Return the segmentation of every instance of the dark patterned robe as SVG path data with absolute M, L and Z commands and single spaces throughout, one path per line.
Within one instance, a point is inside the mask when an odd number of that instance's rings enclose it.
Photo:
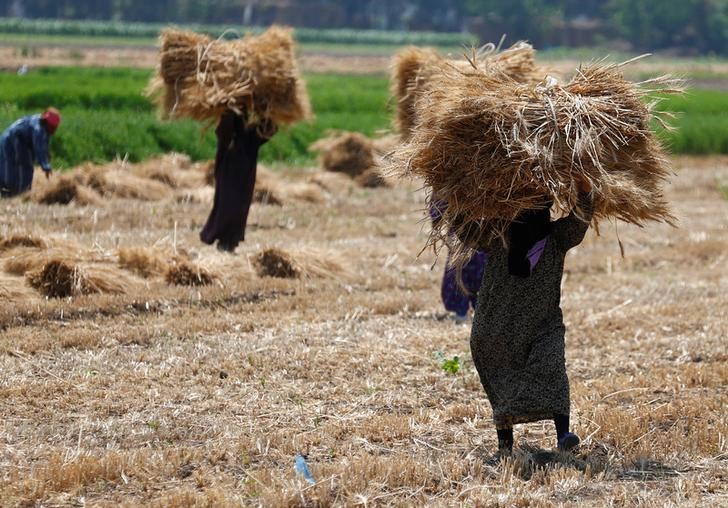
M 471 349 L 474 362 L 493 410 L 493 418 L 497 428 L 508 428 L 515 424 L 552 418 L 555 413 L 568 415 L 570 410 L 569 384 L 565 364 L 565 328 L 560 306 L 561 286 L 565 258 L 567 251 L 581 242 L 588 228 L 592 212 L 591 199 L 587 193 L 579 196 L 579 214 L 572 212 L 569 216 L 554 222 L 539 260 L 527 278 L 510 275 L 508 265 L 508 250 L 499 246 L 491 250 L 478 297 L 478 307 L 474 317 L 471 335 Z

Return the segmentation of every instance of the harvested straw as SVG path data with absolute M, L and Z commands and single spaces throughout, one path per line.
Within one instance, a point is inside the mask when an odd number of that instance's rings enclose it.
M 207 286 L 213 284 L 217 277 L 204 267 L 197 265 L 185 260 L 177 260 L 173 265 L 169 266 L 165 274 L 165 280 L 169 285 L 184 286 Z
M 26 248 L 21 248 L 6 260 L 3 267 L 5 272 L 14 275 L 23 275 L 31 271 L 39 270 L 50 261 L 54 259 L 63 259 L 74 263 L 81 262 L 100 261 L 101 257 L 98 253 L 85 249 L 79 245 L 72 243 L 61 243 L 39 249 L 34 247 Z
M 135 273 L 145 278 L 164 274 L 168 269 L 172 256 L 159 249 L 147 247 L 130 247 L 118 249 L 118 256 L 119 266 Z
M 227 41 L 220 39 L 212 40 L 205 36 L 194 33 L 170 29 L 163 31 L 160 38 L 161 48 L 161 58 L 157 76 L 149 86 L 149 95 L 157 95 L 164 114 L 173 117 L 187 117 L 201 121 L 216 120 L 226 110 L 232 110 L 239 114 L 249 114 L 255 117 L 271 119 L 275 124 L 291 124 L 310 117 L 310 104 L 306 89 L 295 62 L 295 47 L 291 29 L 274 26 L 259 36 L 248 35 L 241 39 Z
M 504 51 L 499 51 L 495 45 L 489 43 L 461 60 L 447 60 L 433 49 L 427 48 L 408 47 L 395 55 L 392 68 L 391 89 L 392 94 L 397 100 L 397 114 L 395 118 L 395 126 L 405 140 L 409 138 L 418 121 L 415 106 L 416 98 L 428 90 L 432 76 L 438 73 L 442 67 L 450 67 L 465 73 L 473 72 L 473 63 L 482 71 L 506 76 L 513 80 L 524 83 L 534 83 L 543 79 L 548 72 L 537 67 L 535 61 L 535 52 L 532 46 L 524 42 L 519 42 Z
M 27 279 L 30 285 L 48 298 L 63 298 L 96 293 L 107 293 L 118 294 L 127 292 L 127 281 L 111 268 L 101 266 L 85 269 L 67 260 L 61 259 L 52 259 L 45 264 L 41 270 L 28 274 Z
M 354 186 L 351 178 L 343 174 L 320 171 L 315 173 L 310 177 L 309 182 L 332 194 L 341 195 L 345 195 L 351 192 Z
M 43 239 L 29 235 L 13 235 L 11 236 L 0 239 L 0 253 L 17 247 L 40 249 L 43 249 L 47 247 L 47 243 Z
M 319 186 L 312 183 L 300 182 L 289 182 L 284 188 L 284 196 L 287 200 L 303 202 L 315 204 L 321 204 L 327 201 L 326 197 Z
M 38 297 L 36 292 L 27 285 L 23 277 L 10 276 L 0 273 L 0 302 L 7 302 L 16 305 L 20 302 L 30 300 Z
M 31 195 L 31 199 L 36 202 L 42 204 L 51 205 L 55 204 L 66 205 L 73 203 L 84 206 L 89 205 L 96 205 L 100 203 L 100 197 L 92 190 L 78 183 L 74 177 L 69 175 L 60 175 L 44 186 L 34 190 Z
M 153 180 L 161 183 L 173 189 L 181 189 L 198 188 L 205 184 L 206 178 L 203 173 L 195 168 L 189 156 L 182 154 L 174 153 L 170 153 L 161 156 L 152 158 L 144 162 L 128 166 L 130 170 L 137 177 Z
M 320 153 L 319 160 L 322 167 L 328 171 L 345 173 L 352 177 L 358 176 L 375 164 L 375 157 L 374 146 L 371 140 L 362 134 L 355 132 L 344 132 L 342 133 L 332 133 L 327 137 L 319 140 L 311 145 L 310 149 Z
M 655 101 L 644 101 L 651 91 L 675 83 L 662 79 L 636 85 L 625 80 L 618 66 L 599 64 L 580 69 L 569 85 L 562 86 L 550 79 L 537 86 L 519 83 L 502 74 L 484 71 L 475 66 L 466 73 L 445 65 L 431 78 L 432 88 L 417 100 L 416 108 L 421 120 L 408 145 L 401 147 L 393 157 L 395 166 L 412 175 L 422 177 L 438 198 L 446 201 L 449 206 L 440 227 L 433 231 L 432 240 L 446 239 L 453 228 L 463 232 L 477 222 L 481 232 L 481 246 L 502 237 L 507 226 L 522 210 L 536 208 L 549 198 L 560 213 L 568 213 L 576 203 L 575 179 L 584 178 L 592 183 L 595 206 L 594 220 L 613 218 L 640 225 L 650 220 L 670 222 L 672 218 L 660 188 L 670 172 L 668 157 L 650 127 L 651 118 L 661 119 L 654 112 Z
M 253 201 L 257 203 L 273 205 L 274 206 L 282 206 L 285 200 L 284 195 L 283 184 L 280 179 L 269 170 L 263 166 L 259 166 L 257 170 Z
M 323 278 L 338 279 L 348 277 L 342 263 L 335 259 L 333 255 L 311 250 L 298 250 L 293 253 L 277 248 L 268 248 L 255 256 L 254 263 L 260 277 L 269 277 L 293 279 L 312 278 Z
M 362 187 L 369 188 L 375 188 L 390 187 L 391 185 L 389 181 L 384 177 L 378 168 L 371 168 L 355 178 L 356 183 Z
M 442 62 L 443 58 L 433 49 L 429 48 L 407 47 L 394 56 L 391 81 L 392 85 L 391 93 L 397 100 L 397 115 L 395 119 L 395 125 L 404 138 L 409 136 L 416 123 L 415 108 L 415 99 L 427 81 L 428 75 L 426 70 L 429 65 Z
M 213 186 L 215 185 L 215 161 L 210 161 L 204 169 L 204 180 L 206 185 Z
M 291 279 L 302 277 L 302 272 L 297 262 L 289 253 L 277 248 L 269 248 L 258 254 L 255 258 L 255 262 L 259 276 L 264 277 L 286 278 Z
M 85 180 L 89 186 L 104 196 L 147 201 L 158 201 L 166 198 L 171 194 L 168 186 L 160 182 L 137 176 L 122 164 L 116 169 L 100 166 L 87 166 L 77 177 Z

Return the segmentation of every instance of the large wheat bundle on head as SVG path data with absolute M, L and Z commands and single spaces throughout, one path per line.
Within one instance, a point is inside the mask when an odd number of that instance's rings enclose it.
M 391 83 L 391 93 L 397 101 L 397 113 L 395 119 L 395 125 L 403 136 L 408 136 L 414 127 L 416 122 L 414 104 L 417 93 L 421 90 L 423 85 L 427 80 L 426 68 L 431 64 L 441 62 L 443 58 L 434 49 L 428 48 L 408 47 L 396 54 L 393 61 Z
M 551 199 L 560 212 L 567 213 L 575 203 L 575 181 L 582 178 L 592 182 L 595 205 L 594 220 L 613 218 L 640 225 L 649 220 L 670 222 L 672 218 L 660 189 L 670 172 L 670 164 L 661 144 L 650 128 L 651 120 L 661 120 L 648 96 L 655 90 L 673 84 L 665 79 L 636 84 L 626 81 L 617 65 L 597 64 L 580 69 L 569 84 L 563 86 L 549 78 L 537 86 L 517 82 L 507 76 L 474 67 L 466 73 L 445 64 L 431 77 L 432 87 L 415 102 L 420 120 L 409 143 L 400 147 L 393 157 L 395 168 L 422 178 L 437 198 L 449 204 L 440 227 L 433 231 L 433 240 L 446 239 L 452 230 L 468 228 L 477 222 L 485 236 L 480 239 L 487 243 L 502 237 L 508 225 L 521 211 L 538 207 Z
M 439 73 L 443 66 L 450 66 L 464 73 L 478 70 L 506 76 L 513 80 L 524 83 L 537 82 L 544 78 L 547 71 L 536 66 L 534 49 L 529 43 L 519 42 L 504 51 L 500 51 L 491 43 L 459 59 L 447 59 L 431 48 L 408 47 L 396 54 L 393 60 L 391 83 L 391 92 L 397 101 L 397 113 L 395 119 L 395 126 L 405 139 L 409 137 L 417 122 L 415 103 L 419 95 L 426 92 L 431 83 L 432 76 Z
M 294 42 L 291 29 L 274 26 L 259 36 L 248 36 L 235 40 L 212 39 L 195 33 L 171 29 L 163 31 L 161 37 L 161 58 L 158 76 L 150 83 L 149 93 L 159 97 L 163 112 L 170 117 L 187 117 L 202 121 L 215 120 L 226 110 L 272 120 L 275 124 L 291 124 L 310 117 L 310 104 L 305 85 L 296 66 Z

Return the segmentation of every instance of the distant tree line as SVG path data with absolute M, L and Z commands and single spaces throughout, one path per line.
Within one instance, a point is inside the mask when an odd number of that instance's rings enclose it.
M 446 2 L 439 0 L 106 0 L 0 0 L 0 15 L 41 18 L 88 19 L 159 22 L 264 25 L 276 22 L 306 27 L 399 30 L 471 31 L 485 40 L 497 39 L 507 33 L 509 40 L 528 39 L 539 47 L 558 46 L 583 46 L 619 42 L 627 49 L 648 51 L 669 49 L 681 53 L 728 53 L 728 0 L 453 0 Z

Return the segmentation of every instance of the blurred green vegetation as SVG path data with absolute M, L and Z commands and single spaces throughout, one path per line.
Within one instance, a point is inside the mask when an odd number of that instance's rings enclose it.
M 172 151 L 186 153 L 196 160 L 213 158 L 215 150 L 214 129 L 192 121 L 165 122 L 158 119 L 154 105 L 142 94 L 152 73 L 146 70 L 83 68 L 51 68 L 35 70 L 24 76 L 0 73 L 0 128 L 4 128 L 21 116 L 39 112 L 50 105 L 60 108 L 63 114 L 63 124 L 52 141 L 52 153 L 56 167 L 70 167 L 85 161 L 103 162 L 118 157 L 127 157 L 133 161 L 142 160 L 152 155 Z M 374 136 L 390 128 L 393 105 L 389 97 L 388 81 L 385 77 L 323 74 L 313 74 L 306 77 L 315 113 L 312 121 L 281 130 L 261 151 L 262 162 L 296 165 L 311 164 L 316 156 L 307 150 L 311 143 L 324 136 L 328 130 L 351 130 Z M 662 102 L 659 108 L 676 113 L 673 131 L 661 133 L 674 153 L 699 154 L 728 154 L 728 92 L 696 90 L 681 96 L 668 96 Z
M 117 157 L 127 157 L 132 161 L 142 160 L 154 154 L 175 151 L 187 153 L 195 160 L 213 158 L 215 149 L 214 129 L 192 121 L 165 122 L 158 119 L 154 105 L 142 94 L 151 75 L 150 71 L 126 69 L 50 68 L 34 71 L 24 76 L 0 73 L 0 128 L 4 128 L 20 116 L 39 112 L 51 105 L 63 110 L 63 123 L 51 145 L 54 163 L 58 167 L 70 167 L 85 161 L 103 162 Z M 312 163 L 315 155 L 308 151 L 309 145 L 326 134 L 328 130 L 355 130 L 370 136 L 388 128 L 390 121 L 387 80 L 381 77 L 363 76 L 344 76 L 320 74 L 306 77 L 316 117 L 312 121 L 283 129 L 262 149 L 261 160 L 266 163 L 281 162 L 304 165 Z

